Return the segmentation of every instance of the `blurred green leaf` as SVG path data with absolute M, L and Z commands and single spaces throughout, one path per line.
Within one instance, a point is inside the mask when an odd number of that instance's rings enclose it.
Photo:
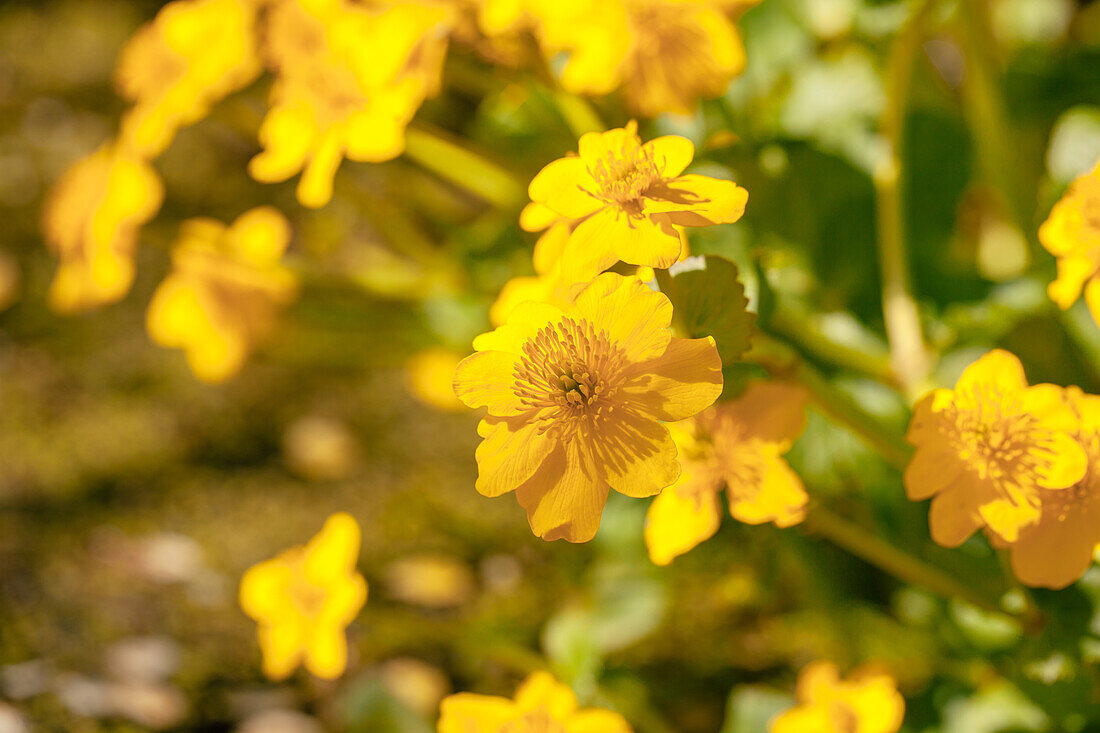
M 747 308 L 748 304 L 736 265 L 728 260 L 714 255 L 688 258 L 666 272 L 658 272 L 658 281 L 662 290 L 670 299 L 674 308 L 674 328 L 682 336 L 692 338 L 714 336 L 723 364 L 734 363 L 748 350 L 755 317 Z

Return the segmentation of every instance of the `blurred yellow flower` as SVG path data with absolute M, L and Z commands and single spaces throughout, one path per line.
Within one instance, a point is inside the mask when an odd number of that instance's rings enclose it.
M 250 173 L 259 181 L 277 183 L 303 171 L 297 190 L 298 200 L 307 207 L 322 207 L 331 199 L 334 175 L 344 156 L 355 161 L 380 161 L 394 158 L 404 151 L 404 129 L 425 97 L 438 91 L 450 12 L 443 4 L 423 2 L 388 2 L 375 8 L 338 0 L 278 0 L 268 13 L 265 53 L 277 77 L 271 92 L 271 107 L 258 133 L 264 150 L 250 162 Z
M 895 682 L 889 675 L 858 671 L 848 680 L 841 680 L 838 668 L 832 662 L 819 662 L 808 664 L 799 674 L 796 693 L 800 705 L 773 719 L 769 724 L 769 733 L 896 733 L 901 727 L 904 717 L 904 699 L 897 690 Z
M 239 370 L 252 346 L 270 332 L 279 308 L 293 299 L 297 292 L 296 277 L 279 262 L 291 237 L 289 225 L 281 213 L 270 207 L 259 207 L 243 214 L 229 227 L 213 219 L 192 219 L 183 225 L 180 238 L 172 251 L 173 270 L 155 291 L 147 312 L 147 330 L 154 341 L 165 347 L 184 349 L 190 369 L 200 379 L 214 383 L 226 379 Z
M 965 369 L 954 389 L 937 389 L 916 404 L 906 439 L 917 448 L 903 476 L 909 499 L 922 500 L 931 497 L 930 522 L 932 537 L 939 545 L 957 547 L 983 524 L 1005 542 L 1015 542 L 1024 528 L 1039 521 L 1045 494 L 1067 490 L 1084 478 L 1088 460 L 1085 451 L 1073 437 L 1078 427 L 1078 418 L 1058 387 L 1047 383 L 1028 387 L 1021 362 L 1011 353 L 995 349 Z
M 680 227 L 732 223 L 742 216 L 749 194 L 731 181 L 694 174 L 682 175 L 694 156 L 694 147 L 688 139 L 677 136 L 663 136 L 642 145 L 634 121 L 623 128 L 584 135 L 579 142 L 579 154 L 556 160 L 545 167 L 531 182 L 528 193 L 537 207 L 526 225 L 535 227 L 539 221 L 558 219 L 576 223 L 560 254 L 563 278 L 572 283 L 588 280 L 620 260 L 635 265 L 667 269 L 680 258 L 682 251 Z
M 1077 414 L 1080 421 L 1076 436 L 1089 458 L 1089 467 L 1084 477 L 1073 486 L 1064 490 L 1041 492 L 1041 516 L 1037 523 L 1021 530 L 1018 540 L 1010 546 L 1011 565 L 1017 578 L 1027 585 L 1061 589 L 1078 580 L 1092 564 L 1094 548 L 1100 545 L 1100 437 L 1100 397 L 1085 394 L 1075 386 L 1066 390 L 1067 399 Z
M 1096 276 L 1100 268 L 1100 164 L 1090 172 L 1076 179 L 1059 202 L 1053 208 L 1048 219 L 1040 226 L 1039 235 L 1041 244 L 1057 258 L 1058 276 L 1048 287 L 1049 297 L 1063 310 L 1068 309 L 1080 296 L 1084 288 L 1085 300 L 1094 319 L 1100 324 L 1100 279 Z
M 631 733 L 631 728 L 622 716 L 608 710 L 593 708 L 579 709 L 577 699 L 569 687 L 557 681 L 548 672 L 537 672 L 528 677 L 517 691 L 514 699 L 468 693 L 451 694 L 442 701 L 437 729 L 439 733 Z
M 470 407 L 488 407 L 488 415 L 478 426 L 483 439 L 476 453 L 479 469 L 477 491 L 492 498 L 514 490 L 534 533 L 548 540 L 588 541 L 596 534 L 610 487 L 631 497 L 652 496 L 675 481 L 680 471 L 673 439 L 661 422 L 688 418 L 709 406 L 722 390 L 721 364 L 713 339 L 680 339 L 671 336 L 672 307 L 667 297 L 646 287 L 639 279 L 608 272 L 598 277 L 565 308 L 529 301 L 514 308 L 505 325 L 474 340 L 475 354 L 462 361 L 455 374 L 455 393 Z
M 464 410 L 464 405 L 455 395 L 452 382 L 455 370 L 463 355 L 441 346 L 422 350 L 414 354 L 405 364 L 405 382 L 413 396 L 422 403 L 430 407 L 447 412 Z
M 164 195 L 163 183 L 153 168 L 144 160 L 118 144 L 108 144 L 69 168 L 56 183 L 44 207 L 43 230 L 46 245 L 59 257 L 60 263 L 49 292 L 50 305 L 58 311 L 71 312 L 120 300 L 129 290 L 134 278 L 134 259 L 139 229 L 159 211 Z
M 342 674 L 347 664 L 347 643 L 344 630 L 355 618 L 366 601 L 368 584 L 356 570 L 360 540 L 360 529 L 354 518 L 345 513 L 336 513 L 329 517 L 321 531 L 305 545 L 286 550 L 273 559 L 262 562 L 249 569 L 242 578 L 239 597 L 242 610 L 259 624 L 258 637 L 263 657 L 263 673 L 273 680 L 285 679 L 303 662 L 308 671 L 321 678 L 332 679 Z
M 138 30 L 122 50 L 116 71 L 116 85 L 122 97 L 134 103 L 123 119 L 121 137 L 138 152 L 148 157 L 156 156 L 166 148 L 179 128 L 194 123 L 207 115 L 211 106 L 229 94 L 248 85 L 259 76 L 261 67 L 257 53 L 255 21 L 259 0 L 177 0 L 164 6 L 153 20 Z
M 774 523 L 777 527 L 789 527 L 803 520 L 808 498 L 801 480 L 782 457 L 805 428 L 806 391 L 799 386 L 775 382 L 753 382 L 740 398 L 711 407 L 694 418 L 669 426 L 679 449 L 682 474 L 676 483 L 660 492 L 649 508 L 644 536 L 652 562 L 664 566 L 712 536 L 720 525 L 719 491 L 726 485 L 731 516 L 748 524 Z

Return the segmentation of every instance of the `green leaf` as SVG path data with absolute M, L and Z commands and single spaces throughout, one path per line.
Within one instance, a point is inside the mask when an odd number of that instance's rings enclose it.
M 658 271 L 658 281 L 662 291 L 668 296 L 674 307 L 673 326 L 678 335 L 690 338 L 714 337 L 724 365 L 736 362 L 748 350 L 755 317 L 748 309 L 748 303 L 736 264 L 714 254 L 700 257 L 693 257 L 675 265 L 668 272 Z

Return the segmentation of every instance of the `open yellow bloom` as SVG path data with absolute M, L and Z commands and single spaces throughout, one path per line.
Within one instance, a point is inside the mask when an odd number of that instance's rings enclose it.
M 1064 490 L 1043 492 L 1041 496 L 1041 516 L 1037 523 L 1022 530 L 1017 541 L 1010 546 L 1011 565 L 1017 578 L 1027 585 L 1061 589 L 1078 580 L 1092 564 L 1094 548 L 1100 545 L 1100 397 L 1084 394 L 1079 388 L 1071 387 L 1065 391 L 1080 421 L 1076 436 L 1089 458 L 1089 467 L 1084 477 L 1071 487 Z
M 774 718 L 769 725 L 769 733 L 896 733 L 901 727 L 904 717 L 904 699 L 897 691 L 895 682 L 889 675 L 866 672 L 854 674 L 849 680 L 840 680 L 838 667 L 830 662 L 815 662 L 806 666 L 799 674 L 796 693 L 800 705 Z
M 344 512 L 329 517 L 321 531 L 304 546 L 294 547 L 250 568 L 242 578 L 239 597 L 241 608 L 259 624 L 258 637 L 263 657 L 263 672 L 272 680 L 286 679 L 303 661 L 307 670 L 318 677 L 332 679 L 342 674 L 347 664 L 347 643 L 344 630 L 355 618 L 366 601 L 368 584 L 356 570 L 360 540 L 360 529 L 354 518 Z
M 135 274 L 134 258 L 140 226 L 157 215 L 163 200 L 164 190 L 160 177 L 147 162 L 119 144 L 109 144 L 71 166 L 56 183 L 44 208 L 43 231 L 46 244 L 61 260 L 49 292 L 51 306 L 62 312 L 70 312 L 120 300 L 129 290 Z
M 800 386 L 775 382 L 753 382 L 739 399 L 713 406 L 696 417 L 670 426 L 677 444 L 683 471 L 678 482 L 663 490 L 649 508 L 644 536 L 652 562 L 664 566 L 712 536 L 720 525 L 719 491 L 726 486 L 731 516 L 748 524 L 774 523 L 777 527 L 789 527 L 803 520 L 808 498 L 802 482 L 782 457 L 804 429 L 807 394 Z
M 695 154 L 693 144 L 684 137 L 666 136 L 641 144 L 634 121 L 623 128 L 583 135 L 579 142 L 579 154 L 551 162 L 532 181 L 528 189 L 532 200 L 546 216 L 575 223 L 561 254 L 562 277 L 573 283 L 588 280 L 620 260 L 634 265 L 662 268 L 669 267 L 681 257 L 681 234 L 677 227 L 731 223 L 742 217 L 749 194 L 731 181 L 683 173 Z
M 278 309 L 294 298 L 297 289 L 295 276 L 279 262 L 290 238 L 289 225 L 281 213 L 270 207 L 259 207 L 243 214 L 229 227 L 215 220 L 200 218 L 186 222 L 172 254 L 173 270 L 155 291 L 147 312 L 147 329 L 152 339 L 164 347 L 184 349 L 190 369 L 203 381 L 218 382 L 230 377 L 240 369 L 251 347 L 271 330 Z
M 260 129 L 260 141 L 265 149 L 250 162 L 250 173 L 259 181 L 278 182 L 303 171 L 296 194 L 304 206 L 321 207 L 331 199 L 334 174 L 344 157 L 357 161 L 380 161 L 395 158 L 404 150 L 404 129 L 425 97 L 437 91 L 446 41 L 444 32 L 451 16 L 446 6 L 426 3 L 386 3 L 376 9 L 342 0 L 279 0 L 269 11 L 265 51 L 277 78 L 271 90 L 271 108 Z
M 548 672 L 537 672 L 528 677 L 517 691 L 514 699 L 468 693 L 451 694 L 442 701 L 437 729 L 439 733 L 631 733 L 631 728 L 619 714 L 603 709 L 579 709 L 577 699 L 569 687 L 555 680 Z
M 121 95 L 135 104 L 122 121 L 122 138 L 145 156 L 154 157 L 165 149 L 179 128 L 197 121 L 207 115 L 212 105 L 229 94 L 248 85 L 259 76 L 261 68 L 256 50 L 255 23 L 258 0 L 177 0 L 164 6 L 153 20 L 137 31 L 123 50 L 116 71 L 116 84 Z
M 1048 287 L 1049 297 L 1063 310 L 1068 309 L 1080 296 L 1084 288 L 1085 300 L 1094 319 L 1100 324 L 1100 278 L 1096 277 L 1100 269 L 1100 164 L 1095 169 L 1075 180 L 1062 198 L 1054 207 L 1039 231 L 1040 241 L 1051 254 L 1057 257 L 1058 276 Z
M 514 308 L 505 325 L 474 340 L 475 354 L 462 361 L 455 374 L 455 393 L 470 407 L 488 407 L 488 415 L 478 426 L 483 439 L 476 453 L 479 471 L 476 489 L 485 496 L 496 497 L 513 490 L 527 513 L 532 532 L 548 540 L 588 541 L 596 534 L 610 487 L 633 498 L 653 495 L 676 480 L 680 472 L 675 443 L 662 421 L 684 420 L 709 406 L 722 391 L 721 363 L 713 338 L 683 339 L 671 335 L 672 306 L 665 295 L 652 291 L 636 278 L 607 273 L 598 277 L 565 308 L 530 301 Z
M 994 350 L 966 368 L 953 390 L 939 388 L 917 403 L 906 438 L 917 449 L 905 472 L 904 482 L 910 500 L 931 498 L 930 523 L 932 538 L 939 544 L 955 548 L 983 525 L 1007 543 L 1015 542 L 1024 528 L 1038 523 L 1046 494 L 1068 490 L 1084 477 L 1088 461 L 1085 451 L 1073 437 L 1079 420 L 1058 386 L 1047 384 L 1028 386 L 1020 361 L 1010 352 Z

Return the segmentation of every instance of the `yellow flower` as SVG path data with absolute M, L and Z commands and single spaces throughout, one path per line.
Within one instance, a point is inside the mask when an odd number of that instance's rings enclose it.
M 153 20 L 137 31 L 122 51 L 116 71 L 116 84 L 121 95 L 135 104 L 125 116 L 122 125 L 122 137 L 144 156 L 155 156 L 165 149 L 179 128 L 193 123 L 207 115 L 212 105 L 229 94 L 250 84 L 259 74 L 261 69 L 255 46 L 255 22 L 258 0 L 177 0 L 164 6 Z
M 1100 324 L 1100 280 L 1096 277 L 1100 268 L 1100 164 L 1095 169 L 1075 180 L 1062 198 L 1053 208 L 1048 218 L 1039 229 L 1039 238 L 1044 247 L 1057 258 L 1058 276 L 1048 287 L 1049 297 L 1063 310 L 1068 309 L 1080 296 L 1083 288 L 1086 302 L 1095 320 Z
M 534 533 L 548 540 L 588 541 L 596 534 L 610 487 L 631 497 L 652 496 L 675 481 L 679 474 L 676 447 L 667 428 L 659 422 L 685 419 L 708 407 L 722 391 L 721 363 L 713 339 L 680 339 L 671 336 L 672 307 L 666 296 L 649 289 L 637 279 L 607 272 L 594 280 L 564 309 L 550 304 L 527 302 L 514 309 L 505 325 L 474 340 L 475 354 L 461 362 L 455 374 L 455 393 L 470 407 L 488 407 L 488 415 L 478 426 L 483 441 L 476 452 L 479 469 L 477 491 L 492 498 L 514 490 Z
M 803 520 L 808 497 L 801 481 L 782 457 L 805 428 L 806 391 L 796 385 L 754 381 L 740 398 L 714 406 L 696 417 L 670 426 L 677 444 L 683 472 L 678 482 L 663 490 L 649 508 L 644 536 L 652 562 L 664 566 L 712 536 L 720 525 L 719 491 L 726 485 L 731 516 L 748 524 L 774 523 L 777 527 L 789 527 Z
M 691 141 L 678 136 L 663 136 L 642 145 L 634 121 L 623 128 L 584 135 L 579 142 L 579 154 L 551 162 L 532 180 L 528 193 L 544 220 L 550 216 L 575 223 L 561 254 L 562 276 L 570 282 L 586 281 L 619 260 L 636 265 L 667 269 L 681 257 L 681 226 L 700 226 L 734 222 L 742 216 L 749 194 L 733 182 L 694 174 L 682 175 L 695 154 Z
M 769 723 L 769 733 L 894 733 L 900 729 L 904 716 L 904 699 L 897 691 L 895 682 L 889 675 L 866 672 L 854 674 L 848 681 L 840 680 L 838 667 L 830 662 L 815 662 L 806 666 L 799 675 L 796 692 L 799 705 L 775 718 Z
M 355 161 L 381 161 L 397 157 L 404 149 L 404 129 L 425 97 L 437 91 L 446 41 L 444 31 L 451 15 L 445 6 L 425 3 L 389 3 L 377 10 L 341 0 L 280 0 L 269 12 L 265 47 L 270 64 L 277 76 L 271 92 L 271 108 L 261 126 L 259 137 L 264 150 L 249 163 L 252 176 L 262 182 L 278 182 L 304 171 L 297 190 L 299 202 L 308 207 L 322 207 L 331 199 L 334 174 L 344 156 Z
M 903 476 L 909 499 L 922 500 L 931 497 L 930 522 L 932 537 L 940 545 L 956 547 L 983 525 L 1006 542 L 1016 542 L 1022 529 L 1039 521 L 1045 496 L 1072 487 L 1085 476 L 1088 456 L 1073 436 L 1079 420 L 1058 386 L 1047 384 L 1028 386 L 1019 359 L 1006 351 L 994 350 L 966 368 L 953 390 L 937 389 L 916 404 L 906 439 L 917 448 Z
M 344 630 L 357 616 L 367 598 L 367 584 L 356 568 L 359 553 L 360 529 L 354 518 L 345 513 L 336 513 L 329 517 L 321 531 L 305 545 L 288 549 L 274 558 L 255 565 L 246 572 L 241 581 L 239 599 L 244 612 L 259 623 L 258 638 L 262 653 L 264 674 L 274 680 L 286 679 L 303 661 L 307 670 L 318 677 L 332 679 L 342 674 L 347 664 L 347 643 Z
M 619 714 L 603 709 L 579 709 L 575 695 L 569 687 L 556 681 L 548 672 L 537 672 L 528 677 L 517 691 L 514 700 L 500 697 L 463 693 L 447 696 L 441 704 L 437 733 L 631 733 L 631 728 Z
M 134 277 L 134 258 L 140 226 L 154 217 L 160 208 L 164 193 L 163 185 L 155 170 L 144 160 L 118 144 L 108 144 L 75 164 L 58 180 L 44 208 L 43 231 L 46 244 L 61 260 L 49 292 L 50 303 L 57 311 L 70 312 L 120 300 L 128 292 Z
M 259 207 L 241 215 L 230 227 L 211 219 L 193 219 L 185 223 L 173 252 L 173 272 L 157 287 L 147 312 L 147 329 L 152 339 L 164 347 L 184 349 L 191 370 L 200 379 L 211 382 L 221 381 L 235 374 L 241 367 L 251 347 L 271 330 L 277 310 L 296 295 L 296 281 L 293 273 L 279 263 L 290 237 L 289 225 L 281 213 L 270 207 Z
M 650 118 L 665 112 L 691 114 L 699 99 L 720 96 L 745 66 L 745 52 L 739 33 L 728 12 L 752 5 L 754 1 L 729 3 L 712 0 L 606 0 L 597 4 L 582 0 L 527 0 L 527 10 L 534 19 L 537 34 L 546 56 L 551 59 L 563 52 L 568 56 L 560 77 L 563 87 L 575 93 L 602 95 L 622 86 L 628 105 L 639 114 Z M 515 23 L 515 5 L 498 2 L 494 6 L 497 27 Z
M 1089 467 L 1084 477 L 1069 489 L 1043 492 L 1041 496 L 1041 516 L 1037 523 L 1021 530 L 1018 540 L 1010 546 L 1011 565 L 1017 578 L 1027 585 L 1061 589 L 1078 580 L 1092 564 L 1094 548 L 1100 545 L 1100 397 L 1084 394 L 1079 388 L 1071 387 L 1066 390 L 1067 399 L 1074 409 L 1080 421 L 1076 437 L 1089 457 Z
M 406 363 L 405 368 L 406 383 L 413 396 L 422 403 L 438 410 L 450 412 L 464 410 L 464 404 L 455 396 L 452 384 L 453 375 L 458 363 L 463 359 L 462 355 L 447 348 L 435 347 L 416 352 Z

